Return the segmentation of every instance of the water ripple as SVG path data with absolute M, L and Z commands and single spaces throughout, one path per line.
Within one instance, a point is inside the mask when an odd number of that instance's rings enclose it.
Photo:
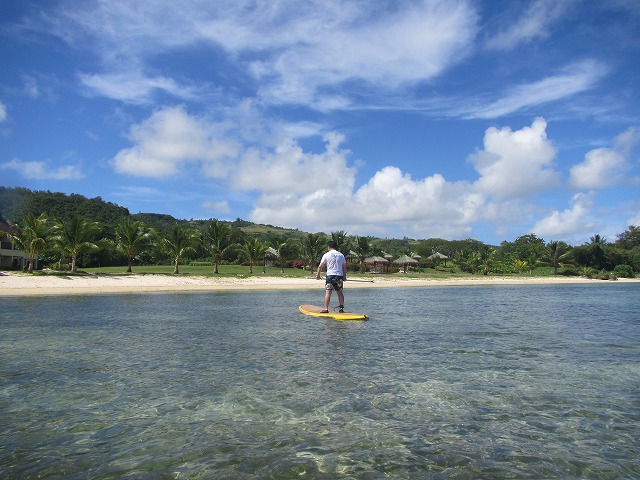
M 318 298 L 318 291 L 195 294 L 119 295 L 4 299 L 0 320 L 2 359 L 0 367 L 0 478 L 133 479 L 194 478 L 238 479 L 261 478 L 431 478 L 435 479 L 520 478 L 639 478 L 640 436 L 639 288 L 634 284 L 596 286 L 471 287 L 348 291 L 348 302 L 372 313 L 370 322 L 345 323 L 300 316 L 295 307 Z

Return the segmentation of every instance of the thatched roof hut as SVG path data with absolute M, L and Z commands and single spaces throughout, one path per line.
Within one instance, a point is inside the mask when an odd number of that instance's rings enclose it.
M 446 262 L 449 257 L 445 255 L 438 252 L 435 252 L 435 253 L 427 257 L 428 260 L 432 260 L 436 261 L 440 260 L 444 260 L 444 264 L 446 268 Z
M 374 272 L 378 266 L 381 265 L 384 267 L 388 267 L 389 261 L 385 258 L 378 256 L 371 256 L 373 257 L 369 257 L 365 258 L 364 263 L 369 265 L 373 265 L 373 266 Z
M 407 266 L 410 265 L 417 265 L 419 262 L 415 259 L 407 255 L 404 255 L 399 258 L 393 261 L 394 264 L 401 265 L 403 266 L 403 272 L 406 273 L 407 271 Z
M 388 264 L 389 262 L 388 260 L 382 257 L 378 256 L 373 256 L 365 259 L 365 263 L 368 264 L 375 264 L 379 263 L 384 264 Z

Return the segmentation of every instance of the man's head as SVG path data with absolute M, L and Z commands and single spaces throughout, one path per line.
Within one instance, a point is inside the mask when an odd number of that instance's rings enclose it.
M 329 241 L 327 245 L 329 249 L 337 250 L 338 246 L 336 242 L 332 241 Z

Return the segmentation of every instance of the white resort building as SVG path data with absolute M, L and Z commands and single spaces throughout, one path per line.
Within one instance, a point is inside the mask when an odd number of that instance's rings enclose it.
M 16 249 L 12 239 L 7 235 L 16 233 L 15 229 L 0 217 L 0 269 L 7 269 L 20 270 L 26 268 L 28 261 L 28 256 L 26 252 Z M 35 264 L 37 266 L 37 258 Z

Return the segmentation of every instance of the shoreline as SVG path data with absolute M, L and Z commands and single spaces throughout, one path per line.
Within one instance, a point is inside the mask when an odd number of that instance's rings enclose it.
M 240 278 L 229 277 L 181 276 L 142 274 L 49 275 L 33 275 L 10 272 L 0 272 L 0 296 L 37 296 L 58 295 L 138 293 L 168 293 L 173 292 L 278 290 L 322 289 L 325 282 L 315 280 L 315 277 L 295 278 L 286 278 L 273 276 Z M 534 285 L 577 284 L 601 285 L 613 282 L 626 283 L 640 282 L 640 279 L 622 278 L 614 281 L 610 280 L 589 279 L 580 277 L 544 277 L 516 278 L 493 276 L 486 277 L 438 279 L 390 278 L 361 279 L 357 276 L 345 282 L 345 289 L 376 288 L 434 287 L 443 286 Z

